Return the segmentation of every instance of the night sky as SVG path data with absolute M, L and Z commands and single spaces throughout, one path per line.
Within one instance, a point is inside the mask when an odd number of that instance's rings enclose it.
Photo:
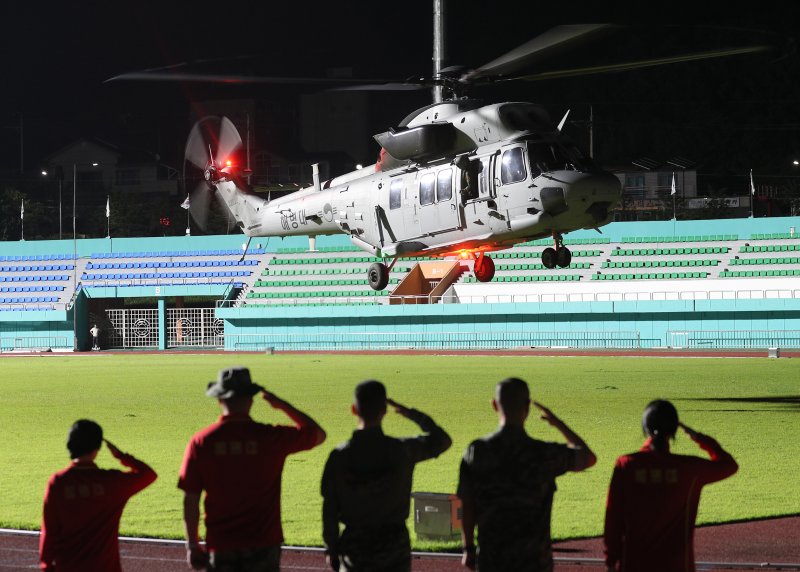
M 2 7 L 4 78 L 0 95 L 0 170 L 16 169 L 19 163 L 19 117 L 23 118 L 26 171 L 43 157 L 79 136 L 121 140 L 168 156 L 181 146 L 188 130 L 191 101 L 212 98 L 297 98 L 303 89 L 275 86 L 251 88 L 143 83 L 102 83 L 123 72 L 203 60 L 184 69 L 195 71 L 291 76 L 323 76 L 332 68 L 350 68 L 356 77 L 398 79 L 430 73 L 432 33 L 431 0 L 384 3 L 358 1 L 338 2 L 197 2 L 168 4 L 144 2 L 5 2 Z M 710 169 L 746 172 L 750 167 L 775 174 L 793 174 L 791 160 L 800 156 L 800 62 L 792 47 L 798 33 L 789 2 L 776 9 L 764 3 L 726 13 L 708 6 L 699 12 L 696 3 L 645 4 L 649 12 L 637 14 L 621 3 L 577 3 L 450 0 L 447 6 L 447 64 L 476 67 L 556 25 L 589 22 L 631 23 L 635 26 L 588 46 L 582 46 L 531 71 L 700 50 L 769 40 L 777 48 L 771 53 L 602 76 L 509 85 L 475 93 L 489 101 L 522 100 L 543 103 L 555 117 L 572 108 L 569 133 L 586 148 L 588 107 L 594 107 L 597 158 L 608 167 L 622 167 L 638 156 L 687 156 Z M 397 121 L 428 100 L 427 92 L 377 95 L 385 112 L 380 121 Z M 375 132 L 389 128 L 389 124 L 374 125 Z

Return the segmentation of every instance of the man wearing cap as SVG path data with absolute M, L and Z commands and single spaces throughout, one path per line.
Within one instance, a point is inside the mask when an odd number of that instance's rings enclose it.
M 734 474 L 738 468 L 736 461 L 715 439 L 694 430 L 679 421 L 677 410 L 671 402 L 660 399 L 649 403 L 643 413 L 642 426 L 646 440 L 640 451 L 619 457 L 614 468 L 607 500 L 604 535 L 607 570 L 614 572 L 695 572 L 693 543 L 695 519 L 703 486 L 726 478 Z M 708 455 L 710 459 L 670 453 L 670 445 L 679 427 Z
M 252 381 L 248 368 L 236 367 L 220 371 L 217 381 L 208 383 L 207 396 L 217 398 L 223 413 L 217 422 L 195 434 L 187 446 L 177 486 L 184 491 L 184 519 L 187 542 L 187 561 L 190 567 L 215 572 L 243 571 L 278 572 L 280 564 L 280 547 L 283 539 L 280 515 L 280 488 L 282 471 L 286 457 L 290 454 L 313 448 L 325 440 L 326 434 L 313 419 Z M 269 425 L 256 422 L 249 416 L 254 396 L 259 393 L 271 407 L 286 414 L 295 425 Z M 206 548 L 200 547 L 198 532 L 200 513 L 199 502 L 203 490 L 205 495 Z
M 416 463 L 438 456 L 449 448 L 452 442 L 448 434 L 424 413 L 404 406 L 388 398 L 383 384 L 373 379 L 357 385 L 351 411 L 358 419 L 358 427 L 351 439 L 332 451 L 324 469 L 321 486 L 323 501 L 323 534 L 328 565 L 337 572 L 409 572 L 411 568 L 410 544 L 405 522 L 408 517 L 413 471 Z M 397 413 L 415 423 L 425 432 L 422 436 L 404 438 L 395 438 L 383 435 L 382 422 L 389 404 Z M 340 535 L 340 521 L 346 526 Z
M 78 420 L 70 429 L 67 445 L 72 464 L 51 476 L 45 492 L 42 527 L 40 538 L 40 570 L 52 572 L 121 571 L 118 542 L 119 521 L 128 499 L 154 482 L 158 476 L 147 464 L 121 451 L 110 442 L 105 440 L 109 453 L 130 471 L 100 470 L 94 462 L 104 441 L 102 428 L 92 420 Z

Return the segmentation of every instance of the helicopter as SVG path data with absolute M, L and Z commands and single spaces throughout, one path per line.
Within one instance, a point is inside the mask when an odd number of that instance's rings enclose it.
M 205 118 L 192 127 L 185 149 L 186 162 L 201 171 L 203 180 L 190 200 L 190 212 L 202 227 L 212 194 L 218 198 L 247 237 L 315 236 L 345 233 L 353 245 L 383 260 L 368 267 L 367 281 L 374 290 L 386 289 L 391 269 L 399 258 L 420 256 L 473 258 L 475 279 L 490 283 L 496 271 L 490 253 L 547 236 L 554 242 L 540 254 L 545 268 L 569 267 L 572 256 L 562 236 L 577 229 L 598 229 L 612 221 L 612 212 L 622 199 L 621 183 L 615 175 L 597 168 L 562 131 L 567 115 L 556 125 L 542 105 L 523 102 L 485 103 L 462 94 L 471 86 L 510 80 L 534 80 L 626 70 L 762 51 L 762 45 L 624 63 L 598 68 L 513 76 L 520 69 L 560 48 L 569 47 L 614 28 L 608 25 L 559 26 L 473 71 L 443 70 L 433 78 L 348 87 L 343 89 L 402 89 L 438 85 L 449 97 L 412 112 L 394 127 L 373 137 L 381 148 L 377 163 L 322 182 L 315 169 L 312 185 L 271 201 L 250 191 L 244 177 L 250 172 L 235 159 L 243 140 L 229 118 Z M 157 70 L 116 76 L 123 80 L 220 81 L 228 83 L 274 83 L 288 78 L 212 77 Z

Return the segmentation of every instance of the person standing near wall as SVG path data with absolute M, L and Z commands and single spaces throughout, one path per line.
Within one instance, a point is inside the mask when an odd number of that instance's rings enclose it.
M 99 343 L 99 329 L 97 325 L 98 324 L 94 324 L 92 328 L 90 329 L 90 333 L 92 337 L 92 351 L 99 351 L 100 348 Z

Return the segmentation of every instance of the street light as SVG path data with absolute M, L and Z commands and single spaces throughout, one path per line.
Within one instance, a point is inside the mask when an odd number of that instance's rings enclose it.
M 59 224 L 59 240 L 62 240 L 62 193 L 63 173 L 63 169 L 60 167 L 56 167 L 55 175 L 58 181 L 58 189 L 59 187 L 58 200 Z M 46 169 L 41 171 L 42 176 L 47 177 L 49 173 Z

